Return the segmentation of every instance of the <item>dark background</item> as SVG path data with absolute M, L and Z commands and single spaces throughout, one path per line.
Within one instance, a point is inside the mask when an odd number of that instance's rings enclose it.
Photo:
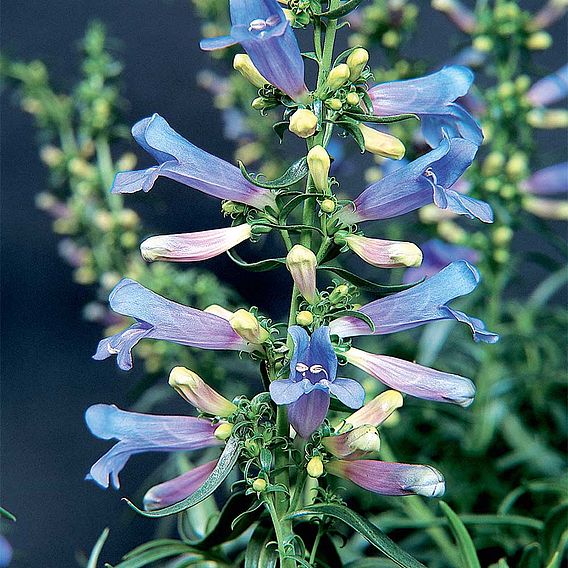
M 9 538 L 16 550 L 13 567 L 74 567 L 76 551 L 89 551 L 104 526 L 112 527 L 103 558 L 112 562 L 152 533 L 152 521 L 132 518 L 118 496 L 132 494 L 143 474 L 136 466 L 154 462 L 141 458 L 132 460 L 123 477 L 122 492 L 104 491 L 82 479 L 86 471 L 109 445 L 93 439 L 82 422 L 84 410 L 96 401 L 125 405 L 133 377 L 118 371 L 113 362 L 96 363 L 90 359 L 99 338 L 100 328 L 81 319 L 81 309 L 92 296 L 90 289 L 72 283 L 70 271 L 56 254 L 58 237 L 52 233 L 50 220 L 34 207 L 34 195 L 45 187 L 46 172 L 38 160 L 34 128 L 30 117 L 20 112 L 9 93 L 3 93 L 1 103 L 1 213 L 2 229 L 1 250 L 2 300 L 1 310 L 1 436 L 0 503 L 18 516 L 18 523 L 9 527 Z M 209 58 L 198 49 L 199 26 L 188 1 L 107 0 L 5 1 L 1 5 L 2 51 L 21 60 L 40 58 L 48 64 L 54 84 L 64 90 L 71 87 L 78 73 L 77 43 L 91 19 L 101 19 L 108 27 L 110 35 L 118 39 L 115 53 L 125 64 L 125 95 L 131 104 L 126 117 L 128 124 L 157 111 L 195 144 L 230 160 L 232 148 L 222 137 L 222 124 L 207 95 L 195 86 L 195 71 L 209 65 Z M 164 233 L 218 227 L 218 203 L 193 191 L 190 204 L 187 191 L 166 183 L 159 190 L 142 199 L 133 195 L 131 203 L 143 214 L 145 223 Z M 231 269 L 224 258 L 204 264 L 235 285 L 243 296 L 273 315 L 281 311 L 280 303 L 290 291 L 278 285 L 277 276 L 254 275 L 254 280 Z M 447 37 L 456 33 L 445 17 L 429 9 L 429 2 L 421 2 L 423 19 L 412 51 L 437 63 L 449 57 Z M 564 22 L 551 29 L 557 40 L 555 51 L 540 56 L 539 62 L 552 71 L 564 63 Z M 520 4 L 534 8 L 542 4 L 537 0 Z

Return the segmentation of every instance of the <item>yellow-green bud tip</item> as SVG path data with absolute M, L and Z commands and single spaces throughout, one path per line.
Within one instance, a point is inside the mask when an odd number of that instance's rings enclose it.
M 302 138 L 307 138 L 311 136 L 316 132 L 317 124 L 317 117 L 313 112 L 307 109 L 298 109 L 290 118 L 289 130 L 293 133 Z
M 308 311 L 304 310 L 299 312 L 296 317 L 296 323 L 299 325 L 304 326 L 308 326 L 312 324 L 314 320 L 312 313 Z
M 316 145 L 307 153 L 307 161 L 310 174 L 313 182 L 317 190 L 321 192 L 327 191 L 328 187 L 328 176 L 331 162 L 328 152 L 320 145 Z
M 257 478 L 253 481 L 252 486 L 252 488 L 258 493 L 264 492 L 266 489 L 268 484 L 267 484 L 266 480 L 265 480 L 261 478 Z
M 322 476 L 324 472 L 324 468 L 322 459 L 318 456 L 313 456 L 309 461 L 306 467 L 308 475 L 313 478 L 318 478 Z
M 349 80 L 353 81 L 357 80 L 360 76 L 364 68 L 367 64 L 369 59 L 369 52 L 365 49 L 361 47 L 357 47 L 349 55 L 346 62 L 350 70 Z
M 228 439 L 231 435 L 233 429 L 233 425 L 228 423 L 221 423 L 216 429 L 214 433 L 215 438 L 220 439 L 218 440 L 224 441 Z
M 325 199 L 321 202 L 320 206 L 321 210 L 326 213 L 332 213 L 336 208 L 336 203 L 331 199 Z

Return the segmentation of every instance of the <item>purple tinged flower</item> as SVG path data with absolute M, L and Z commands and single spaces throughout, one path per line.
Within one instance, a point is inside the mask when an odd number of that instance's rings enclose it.
M 295 244 L 289 251 L 286 258 L 286 266 L 292 277 L 294 283 L 303 297 L 311 304 L 317 299 L 316 276 L 317 259 L 315 254 L 309 249 L 299 244 Z
M 279 405 L 288 405 L 288 419 L 298 434 L 303 438 L 308 438 L 322 423 L 328 411 L 331 393 L 350 408 L 358 408 L 362 406 L 365 395 L 363 387 L 355 380 L 336 377 L 338 362 L 331 341 L 328 327 L 317 328 L 310 338 L 304 329 L 298 326 L 291 326 L 288 331 L 294 343 L 294 351 L 290 361 L 290 378 L 275 381 L 270 384 L 270 393 L 274 402 Z
M 0 535 L 0 568 L 7 568 L 12 560 L 13 552 L 12 547 L 6 538 L 2 535 Z
M 344 479 L 348 479 L 368 490 L 382 495 L 401 496 L 415 494 L 430 497 L 437 497 L 443 495 L 445 488 L 444 478 L 440 472 L 431 466 L 415 465 L 369 460 L 346 461 L 342 460 L 333 460 L 326 464 L 326 470 L 330 473 Z
M 526 192 L 535 195 L 547 195 L 564 193 L 568 193 L 568 161 L 550 166 L 535 172 L 524 182 L 521 185 L 521 189 Z
M 475 396 L 475 386 L 470 379 L 453 374 L 442 372 L 407 361 L 393 357 L 373 354 L 351 347 L 345 354 L 348 362 L 363 370 L 384 384 L 401 392 L 427 400 L 451 403 L 466 407 L 472 403 Z
M 186 416 L 161 416 L 124 411 L 113 405 L 97 404 L 86 410 L 85 419 L 90 431 L 96 436 L 104 440 L 117 439 L 117 443 L 92 466 L 87 477 L 106 489 L 110 482 L 117 490 L 120 486 L 119 474 L 131 456 L 142 452 L 186 451 L 221 445 L 221 441 L 214 437 L 215 426 L 209 420 Z
M 134 318 L 136 322 L 126 329 L 100 341 L 94 359 L 101 360 L 117 354 L 117 365 L 124 370 L 132 369 L 132 349 L 141 339 L 159 339 L 203 349 L 248 351 L 252 349 L 234 330 L 228 321 L 219 316 L 182 305 L 162 297 L 130 279 L 122 279 L 109 296 L 110 307 L 114 312 Z
M 449 244 L 437 239 L 432 239 L 421 245 L 423 256 L 423 261 L 421 267 L 411 268 L 405 271 L 403 279 L 404 283 L 410 283 L 415 282 L 425 277 L 433 276 L 453 261 L 464 260 L 475 265 L 479 260 L 479 255 L 478 251 L 468 247 Z
M 140 247 L 143 258 L 148 261 L 193 262 L 209 259 L 225 252 L 251 237 L 253 228 L 247 222 L 237 226 L 190 233 L 166 235 L 151 237 L 142 242 Z
M 410 113 L 418 115 L 421 120 L 423 134 L 428 144 L 434 148 L 447 136 L 466 139 L 478 146 L 482 143 L 483 135 L 479 124 L 466 110 L 455 101 L 466 94 L 472 85 L 474 78 L 473 72 L 465 66 L 447 66 L 432 74 L 414 79 L 389 82 L 377 85 L 369 89 L 368 93 L 373 103 L 374 114 L 378 116 L 389 116 Z
M 470 326 L 475 340 L 493 343 L 499 339 L 497 335 L 487 331 L 481 321 L 449 307 L 447 303 L 456 298 L 471 293 L 477 286 L 480 279 L 477 269 L 466 261 L 461 260 L 452 263 L 435 275 L 415 286 L 387 297 L 381 298 L 363 306 L 358 310 L 373 321 L 376 330 L 372 333 L 365 321 L 346 315 L 330 322 L 330 333 L 345 337 L 364 335 L 378 335 L 407 330 L 430 322 L 447 319 L 454 319 Z
M 357 459 L 367 456 L 372 453 L 378 452 L 380 448 L 380 436 L 376 427 L 369 424 L 366 424 L 356 427 L 346 432 L 337 435 L 322 437 L 322 443 L 327 451 L 337 458 L 350 460 Z
M 531 104 L 535 106 L 548 106 L 557 102 L 565 98 L 568 94 L 568 64 L 561 68 L 556 72 L 545 77 L 536 82 L 529 90 L 526 95 Z
M 473 12 L 469 8 L 465 6 L 458 0 L 432 0 L 432 8 L 440 11 L 446 14 L 451 21 L 461 30 L 469 34 L 475 30 L 476 24 L 476 18 Z
M 159 176 L 167 177 L 217 198 L 239 202 L 261 209 L 269 206 L 274 208 L 275 200 L 274 196 L 269 190 L 257 187 L 245 179 L 237 167 L 196 147 L 176 132 L 161 116 L 155 114 L 136 123 L 132 129 L 132 134 L 140 146 L 154 157 L 159 165 L 142 170 L 117 173 L 112 188 L 112 193 L 133 193 L 142 190 L 146 192 L 150 190 Z
M 458 138 L 444 138 L 438 147 L 403 167 L 395 170 L 367 188 L 354 201 L 354 209 L 344 208 L 338 215 L 339 220 L 347 225 L 366 221 L 392 218 L 415 210 L 433 202 L 439 207 L 470 218 L 477 218 L 484 222 L 493 222 L 493 213 L 491 207 L 486 203 L 458 192 L 452 187 L 471 164 L 477 151 L 477 146 L 470 141 Z
M 549 0 L 535 15 L 531 23 L 532 29 L 543 29 L 548 27 L 564 16 L 568 8 L 568 6 L 564 0 Z
M 170 480 L 152 487 L 145 495 L 143 501 L 145 510 L 150 511 L 164 508 L 181 501 L 195 492 L 206 480 L 211 474 L 217 464 L 218 460 L 212 460 L 194 468 L 183 474 Z
M 349 427 L 356 427 L 364 425 L 373 425 L 378 427 L 390 417 L 392 413 L 403 405 L 403 397 L 398 391 L 392 390 L 388 390 L 378 395 L 373 399 L 358 410 L 344 419 L 345 425 Z
M 347 235 L 343 239 L 348 247 L 361 258 L 371 265 L 382 268 L 391 268 L 415 266 L 419 266 L 422 261 L 422 252 L 415 243 L 370 238 L 359 235 Z
M 230 0 L 231 26 L 230 35 L 202 40 L 200 45 L 203 50 L 216 50 L 240 43 L 250 57 L 257 70 L 271 83 L 294 99 L 300 99 L 308 92 L 304 80 L 304 62 L 294 33 L 282 9 L 275 0 Z

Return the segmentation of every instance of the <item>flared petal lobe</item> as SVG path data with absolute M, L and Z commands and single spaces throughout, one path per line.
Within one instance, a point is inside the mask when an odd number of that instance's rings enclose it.
M 353 201 L 354 209 L 344 208 L 338 215 L 340 221 L 346 224 L 352 224 L 365 221 L 387 219 L 402 215 L 434 202 L 439 207 L 470 218 L 477 218 L 484 222 L 493 222 L 493 212 L 487 203 L 468 197 L 451 188 L 471 164 L 478 149 L 476 145 L 464 139 L 453 138 L 443 140 L 438 147 L 405 166 L 396 169 L 366 189 Z
M 90 407 L 86 412 L 85 419 L 90 431 L 96 436 L 104 440 L 115 439 L 120 440 L 91 467 L 88 477 L 103 487 L 108 488 L 110 481 L 117 490 L 120 486 L 119 474 L 131 456 L 138 453 L 189 450 L 195 450 L 222 444 L 214 435 L 215 426 L 208 420 L 193 417 L 179 416 L 160 416 L 124 411 L 113 405 L 98 404 Z
M 479 284 L 479 274 L 476 268 L 465 261 L 458 261 L 451 264 L 427 280 L 407 290 L 374 301 L 363 306 L 360 311 L 369 317 L 375 325 L 374 335 L 386 334 L 410 329 L 431 322 L 446 319 L 454 319 L 469 324 L 474 335 L 474 339 L 492 343 L 498 340 L 498 335 L 486 331 L 482 322 L 474 318 L 463 319 L 465 315 L 449 308 L 445 305 L 454 299 L 472 292 Z M 371 331 L 367 324 L 361 320 L 350 316 L 346 316 L 333 320 L 330 324 L 331 333 L 344 337 L 363 335 L 370 335 Z
M 309 438 L 314 431 L 322 424 L 328 412 L 330 401 L 330 393 L 320 389 L 315 389 L 307 394 L 303 394 L 294 402 L 288 405 L 288 420 L 298 435 L 305 439 Z
M 167 177 L 212 196 L 245 204 L 261 209 L 270 206 L 274 207 L 274 196 L 269 190 L 255 186 L 246 180 L 237 167 L 197 147 L 178 134 L 161 116 L 155 114 L 136 123 L 132 129 L 132 134 L 140 146 L 155 158 L 159 165 L 142 170 L 118 173 L 112 187 L 112 193 L 133 193 L 141 190 L 146 192 L 150 190 L 159 176 Z
M 230 5 L 232 27 L 229 37 L 205 39 L 200 42 L 202 50 L 213 50 L 223 48 L 236 43 L 240 43 L 261 75 L 274 85 L 294 99 L 302 98 L 307 92 L 304 80 L 304 64 L 295 35 L 288 22 L 282 9 L 275 0 L 231 0 Z
M 479 123 L 462 107 L 454 101 L 466 94 L 473 83 L 474 76 L 472 71 L 466 67 L 453 65 L 426 76 L 414 79 L 382 83 L 371 88 L 368 93 L 373 102 L 374 114 L 378 116 L 389 116 L 410 113 L 418 115 L 422 121 L 424 135 L 430 147 L 436 147 L 444 137 L 444 132 L 451 137 L 462 137 L 479 146 L 484 138 Z
M 207 260 L 225 252 L 251 237 L 252 231 L 250 225 L 246 223 L 237 226 L 198 232 L 157 236 L 146 239 L 140 246 L 142 256 L 146 261 L 194 262 Z
M 397 358 L 369 353 L 352 347 L 345 354 L 348 362 L 363 370 L 386 385 L 401 392 L 427 400 L 453 403 L 465 407 L 472 403 L 475 395 L 475 386 L 471 380 L 458 375 L 442 372 Z
M 117 355 L 117 365 L 124 370 L 132 369 L 132 349 L 142 339 L 159 339 L 203 349 L 250 351 L 251 347 L 234 331 L 230 323 L 221 317 L 170 301 L 162 297 L 130 279 L 123 279 L 110 294 L 109 301 L 112 311 L 133 318 L 138 321 L 125 330 L 100 341 L 96 352 L 93 358 L 99 360 L 105 359 L 113 355 Z
M 361 460 L 351 461 L 337 460 L 326 463 L 326 470 L 330 473 L 344 479 L 348 479 L 367 490 L 383 495 L 400 496 L 415 494 L 430 497 L 437 497 L 443 495 L 445 488 L 444 478 L 440 472 L 431 466 L 415 465 L 369 460 Z
M 195 492 L 205 481 L 210 475 L 217 464 L 218 460 L 214 460 L 193 468 L 189 471 L 179 476 L 151 488 L 145 495 L 143 501 L 145 510 L 149 511 L 163 508 L 181 501 Z

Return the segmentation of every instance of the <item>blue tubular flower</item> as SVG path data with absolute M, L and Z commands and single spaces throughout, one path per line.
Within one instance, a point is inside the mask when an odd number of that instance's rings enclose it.
M 454 319 L 470 326 L 475 340 L 494 344 L 499 336 L 486 330 L 483 322 L 451 308 L 446 305 L 450 301 L 473 291 L 478 285 L 480 278 L 477 269 L 466 261 L 460 260 L 451 264 L 422 283 L 406 290 L 374 301 L 361 307 L 360 311 L 369 317 L 375 325 L 374 334 L 363 320 L 348 316 L 339 318 L 331 322 L 330 327 L 331 333 L 343 337 L 386 334 L 410 329 L 430 322 L 447 319 Z
M 470 141 L 458 138 L 444 138 L 438 147 L 407 165 L 397 169 L 363 191 L 354 201 L 354 210 L 344 208 L 338 215 L 339 220 L 348 225 L 364 221 L 392 218 L 417 209 L 433 202 L 439 207 L 470 218 L 477 218 L 484 222 L 493 222 L 493 213 L 491 207 L 486 203 L 458 192 L 451 188 L 473 161 L 478 147 Z
M 187 416 L 160 416 L 123 411 L 113 405 L 96 404 L 87 410 L 85 416 L 88 427 L 95 436 L 106 440 L 115 439 L 120 440 L 91 467 L 86 479 L 91 479 L 106 489 L 111 481 L 116 490 L 120 487 L 119 474 L 132 455 L 144 452 L 194 450 L 214 446 L 223 445 L 221 441 L 214 437 L 216 426 L 209 420 Z
M 406 283 L 416 282 L 422 278 L 433 276 L 453 261 L 461 260 L 465 260 L 473 264 L 479 261 L 479 253 L 472 248 L 450 244 L 437 239 L 432 239 L 420 245 L 423 255 L 423 263 L 418 267 L 405 270 L 403 281 Z
M 527 94 L 527 99 L 535 106 L 548 106 L 560 101 L 568 95 L 568 64 L 561 68 L 556 72 L 545 77 L 536 82 L 529 90 Z
M 155 114 L 136 123 L 132 129 L 132 134 L 140 146 L 154 157 L 159 165 L 142 170 L 117 173 L 112 188 L 112 193 L 132 193 L 142 190 L 146 192 L 150 190 L 159 176 L 165 176 L 217 198 L 235 201 L 261 209 L 268 206 L 274 207 L 275 198 L 269 190 L 255 186 L 244 178 L 237 167 L 196 147 L 176 132 L 161 116 Z
M 229 36 L 201 40 L 200 46 L 204 50 L 216 50 L 240 43 L 250 57 L 253 63 L 263 77 L 294 99 L 299 99 L 308 92 L 304 80 L 304 64 L 295 35 L 288 22 L 282 9 L 275 0 L 230 0 L 230 7 L 232 27 Z
M 469 140 L 478 146 L 482 143 L 483 135 L 479 124 L 466 110 L 454 101 L 466 94 L 473 83 L 474 73 L 466 67 L 453 65 L 426 76 L 414 79 L 384 83 L 372 87 L 368 92 L 373 102 L 374 114 L 378 116 L 389 116 L 410 113 L 416 114 L 421 118 L 423 134 L 430 147 L 436 147 L 444 137 L 444 132 L 454 138 L 460 137 Z
M 108 297 L 111 309 L 120 314 L 134 318 L 136 322 L 128 328 L 110 337 L 101 340 L 93 358 L 99 360 L 105 359 L 113 355 L 117 355 L 117 365 L 124 370 L 132 369 L 132 349 L 142 339 L 159 339 L 204 349 L 250 351 L 251 347 L 233 329 L 229 322 L 221 317 L 173 302 L 162 297 L 130 279 L 122 279 Z
M 294 351 L 290 363 L 290 375 L 288 379 L 274 381 L 270 385 L 270 394 L 275 403 L 281 405 L 288 405 L 288 419 L 298 434 L 307 439 L 323 422 L 329 407 L 330 393 L 351 408 L 361 408 L 365 395 L 364 390 L 358 382 L 352 379 L 336 378 L 338 362 L 329 336 L 330 332 L 328 327 L 321 327 L 315 330 L 310 338 L 304 329 L 298 326 L 291 326 L 288 331 L 294 343 Z

